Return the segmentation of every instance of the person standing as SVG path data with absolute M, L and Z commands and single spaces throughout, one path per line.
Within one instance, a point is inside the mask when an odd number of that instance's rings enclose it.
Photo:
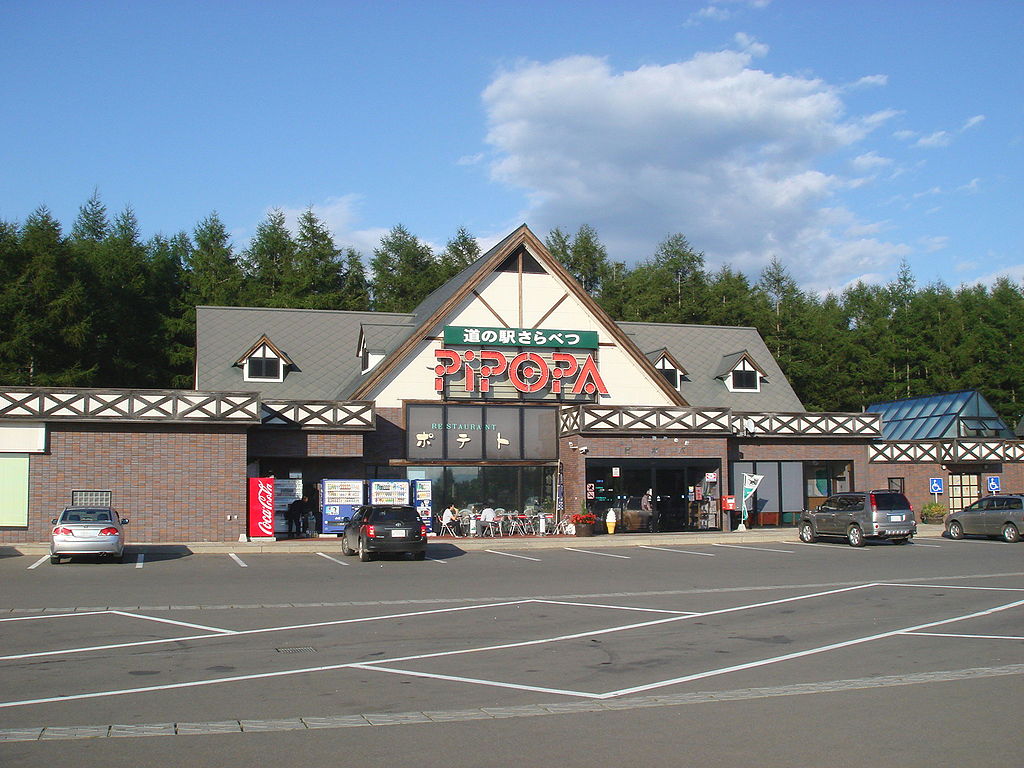
M 303 527 L 303 517 L 305 512 L 303 499 L 296 499 L 287 506 L 286 516 L 287 530 L 289 538 L 293 538 L 299 536 Z

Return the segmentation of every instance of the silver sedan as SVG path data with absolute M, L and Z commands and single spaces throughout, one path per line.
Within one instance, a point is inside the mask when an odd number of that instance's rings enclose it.
M 53 519 L 49 547 L 51 563 L 59 563 L 62 556 L 83 555 L 107 555 L 120 563 L 124 553 L 125 537 L 124 527 L 130 521 L 118 517 L 117 513 L 109 507 L 68 507 L 63 510 L 59 517 Z

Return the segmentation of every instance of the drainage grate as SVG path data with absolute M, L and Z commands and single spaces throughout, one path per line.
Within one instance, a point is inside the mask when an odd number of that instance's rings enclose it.
M 316 649 L 312 647 L 293 647 L 291 648 L 276 648 L 277 652 L 282 653 L 317 653 Z

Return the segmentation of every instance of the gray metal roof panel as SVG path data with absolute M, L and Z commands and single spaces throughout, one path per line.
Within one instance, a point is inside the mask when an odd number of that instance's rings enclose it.
M 360 375 L 361 359 L 356 355 L 360 330 L 364 324 L 392 323 L 406 332 L 391 335 L 405 337 L 411 330 L 411 314 L 322 310 L 197 306 L 196 389 L 215 391 L 254 391 L 266 398 L 308 400 L 337 400 L 343 384 Z M 241 368 L 233 364 L 261 335 L 265 335 L 293 360 L 296 369 L 288 372 L 283 382 L 245 382 Z
M 776 361 L 755 328 L 703 325 L 620 322 L 619 326 L 643 350 L 666 348 L 687 371 L 687 375 L 680 384 L 681 395 L 694 407 L 728 407 L 738 411 L 765 412 L 803 412 L 805 409 Z M 761 380 L 761 392 L 729 392 L 724 382 L 716 376 L 723 359 L 721 350 L 744 350 L 766 375 L 767 381 Z

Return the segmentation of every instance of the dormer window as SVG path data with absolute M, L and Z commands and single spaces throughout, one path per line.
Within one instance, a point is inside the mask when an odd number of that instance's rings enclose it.
M 253 382 L 280 382 L 284 380 L 285 373 L 290 367 L 294 367 L 292 362 L 267 336 L 263 336 L 234 364 L 242 368 L 244 381 Z
M 760 389 L 760 378 L 759 371 L 744 357 L 730 373 L 726 380 L 729 390 L 735 392 L 758 392 Z
M 758 391 L 757 371 L 751 370 L 737 369 L 732 372 L 732 389 L 737 390 L 745 390 Z
M 724 356 L 715 377 L 724 382 L 728 391 L 739 393 L 754 393 L 759 392 L 765 373 L 755 362 L 746 350 Z
M 647 356 L 653 363 L 655 368 L 674 390 L 679 391 L 681 383 L 684 379 L 686 375 L 686 371 L 671 354 L 663 348 L 653 353 L 648 353 Z
M 244 378 L 248 380 L 265 380 L 282 381 L 282 372 L 281 360 L 264 346 L 261 350 L 263 356 L 253 355 L 247 359 Z

